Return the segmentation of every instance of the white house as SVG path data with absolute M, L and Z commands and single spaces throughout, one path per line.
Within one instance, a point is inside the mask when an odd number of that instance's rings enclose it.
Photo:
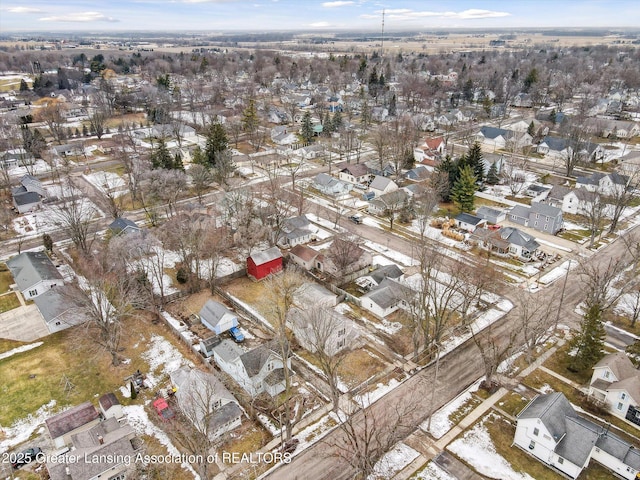
M 369 191 L 374 193 L 376 197 L 398 190 L 398 185 L 389 178 L 380 175 L 376 175 L 371 182 L 369 186 Z
M 297 245 L 290 250 L 289 249 L 288 256 L 289 260 L 308 271 L 314 268 L 314 262 L 315 258 L 319 255 L 318 251 L 304 245 Z
M 318 190 L 326 195 L 333 196 L 340 196 L 348 194 L 348 192 L 352 190 L 353 184 L 348 182 L 339 180 L 325 173 L 318 173 L 314 179 L 314 185 Z
M 8 260 L 6 264 L 12 274 L 14 279 L 25 299 L 31 299 L 44 293 L 55 286 L 63 286 L 64 282 L 63 277 L 49 258 L 45 252 L 25 252 Z
M 218 335 L 232 328 L 238 326 L 238 320 L 237 315 L 230 310 L 224 305 L 218 302 L 212 300 L 208 300 L 199 312 L 200 319 L 203 325 Z
M 487 222 L 485 219 L 466 213 L 460 213 L 455 217 L 455 221 L 456 227 L 467 231 L 471 233 L 477 228 L 485 226 Z
M 338 164 L 339 174 L 339 178 L 344 181 L 354 184 L 366 185 L 370 178 L 369 168 L 363 163 L 350 164 L 349 163 Z
M 310 305 L 306 308 L 299 308 L 295 307 L 290 310 L 287 317 L 287 322 L 301 346 L 313 354 L 319 350 L 329 355 L 333 356 L 342 351 L 353 347 L 360 333 L 354 322 L 327 306 Z
M 225 339 L 212 348 L 214 360 L 219 367 L 228 374 L 253 398 L 264 391 L 273 397 L 285 390 L 284 367 L 283 358 L 281 354 L 281 348 L 276 339 L 246 352 L 234 342 L 229 339 Z M 291 363 L 290 352 L 287 346 L 287 364 L 290 369 Z
M 292 217 L 285 220 L 282 227 L 282 231 L 277 243 L 281 248 L 288 248 L 307 243 L 313 240 L 317 231 L 317 228 L 313 226 L 306 216 L 307 215 L 299 215 L 301 216 Z
M 194 425 L 198 431 L 208 436 L 211 440 L 215 440 L 224 434 L 240 426 L 243 414 L 236 399 L 214 375 L 194 368 L 183 367 L 170 373 L 170 378 L 175 390 L 175 397 L 179 407 L 185 415 Z
M 623 352 L 616 352 L 606 356 L 595 365 L 590 383 L 589 394 L 605 404 L 614 415 L 640 425 L 640 371 L 634 367 L 628 356 Z
M 640 468 L 640 452 L 606 428 L 596 424 L 585 418 L 579 417 L 562 392 L 536 396 L 518 415 L 516 430 L 513 443 L 546 465 L 558 470 L 570 478 L 576 479 L 592 458 L 617 475 L 625 479 L 634 480 Z
M 361 307 L 371 312 L 377 316 L 383 318 L 401 308 L 407 308 L 409 297 L 414 294 L 410 288 L 390 278 L 384 278 L 378 287 L 370 291 L 361 297 Z
M 72 443 L 72 435 L 88 430 L 97 425 L 100 421 L 100 414 L 96 408 L 89 402 L 85 402 L 72 408 L 48 418 L 45 422 L 51 438 L 53 441 L 55 448 L 62 448 Z
M 581 188 L 593 192 L 597 192 L 606 195 L 613 195 L 621 192 L 628 186 L 629 180 L 627 176 L 619 174 L 615 172 L 607 174 L 597 172 L 587 177 L 576 177 L 576 188 Z

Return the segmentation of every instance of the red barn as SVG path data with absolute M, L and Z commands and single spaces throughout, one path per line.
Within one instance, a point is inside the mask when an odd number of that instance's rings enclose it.
M 269 248 L 270 249 L 250 255 L 247 259 L 247 275 L 256 280 L 260 280 L 273 273 L 281 271 L 283 267 L 283 257 L 281 251 L 276 247 Z

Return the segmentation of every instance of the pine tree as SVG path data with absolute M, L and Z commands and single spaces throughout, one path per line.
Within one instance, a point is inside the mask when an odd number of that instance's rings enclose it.
M 459 177 L 453 186 L 451 192 L 451 198 L 455 205 L 459 208 L 460 212 L 471 212 L 474 208 L 475 195 L 474 195 L 478 188 L 476 184 L 476 179 L 470 166 L 467 165 L 460 169 Z
M 211 167 L 215 166 L 216 159 L 216 155 L 228 149 L 228 139 L 224 127 L 218 122 L 211 124 L 208 130 L 206 144 L 204 152 L 205 163 Z
M 331 122 L 332 131 L 339 131 L 343 126 L 343 122 L 341 114 L 339 111 L 335 111 L 333 118 Z
M 306 111 L 303 116 L 301 130 L 301 135 L 305 143 L 311 143 L 313 140 L 313 128 L 311 120 L 311 115 L 309 111 Z
M 487 174 L 486 183 L 490 185 L 494 185 L 498 184 L 500 180 L 498 175 L 496 163 L 494 162 L 493 162 L 490 167 Z
M 152 168 L 156 169 L 160 168 L 167 169 L 174 169 L 174 160 L 167 147 L 165 142 L 163 138 L 159 139 L 157 147 L 154 150 L 151 155 Z
M 52 237 L 48 234 L 44 233 L 42 236 L 43 245 L 48 252 L 52 252 L 53 248 L 53 242 Z
M 395 116 L 397 112 L 397 103 L 396 96 L 397 95 L 393 94 L 390 100 L 388 111 L 390 116 Z
M 436 168 L 438 172 L 445 173 L 448 179 L 448 187 L 446 191 L 442 193 L 442 197 L 444 201 L 450 201 L 450 192 L 458 177 L 459 173 L 457 162 L 453 161 L 450 155 L 447 155 L 440 163 Z
M 255 101 L 251 99 L 247 108 L 243 111 L 242 118 L 242 122 L 243 128 L 245 132 L 252 133 L 256 131 L 259 125 L 259 121 L 256 108 Z
M 479 143 L 475 142 L 468 151 L 466 155 L 466 161 L 465 163 L 471 167 L 476 178 L 478 183 L 481 184 L 484 182 L 484 164 L 482 160 L 482 151 Z
M 549 119 L 553 125 L 555 125 L 557 120 L 557 113 L 554 107 L 549 114 Z
M 534 137 L 535 135 L 535 125 L 533 120 L 532 120 L 528 127 L 527 132 L 531 137 Z
M 198 145 L 196 145 L 192 153 L 192 163 L 201 165 L 208 166 L 207 162 L 201 149 Z
M 137 398 L 137 391 L 133 382 L 133 380 L 131 380 L 130 383 L 130 397 L 133 401 L 134 400 Z
M 180 152 L 176 152 L 176 153 L 174 157 L 174 163 L 173 168 L 176 169 L 184 171 L 185 170 L 182 159 L 182 156 Z
M 603 350 L 606 333 L 602 320 L 602 311 L 600 305 L 596 304 L 588 309 L 584 316 L 580 326 L 580 330 L 572 340 L 570 345 L 575 354 L 571 359 L 569 363 L 569 370 L 576 372 L 584 372 L 591 369 L 604 355 Z
M 28 84 L 26 82 L 23 77 L 20 83 L 20 92 L 24 92 L 29 90 Z

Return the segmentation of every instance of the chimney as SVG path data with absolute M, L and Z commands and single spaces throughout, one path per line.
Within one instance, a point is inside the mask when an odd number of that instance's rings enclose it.
M 65 466 L 65 474 L 69 477 L 71 477 L 71 473 L 70 468 L 69 466 Z
M 104 440 L 102 435 L 98 435 L 97 438 L 99 442 L 100 445 L 104 444 Z

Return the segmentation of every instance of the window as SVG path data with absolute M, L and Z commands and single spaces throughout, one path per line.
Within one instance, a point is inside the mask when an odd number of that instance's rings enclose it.
M 272 371 L 273 369 L 273 363 L 271 362 L 270 361 L 267 365 L 267 371 Z
M 30 297 L 32 297 L 37 296 L 38 292 L 37 290 L 30 290 L 28 293 Z
M 345 335 L 346 331 L 346 329 L 344 328 L 342 329 L 337 332 L 338 336 L 342 336 Z
M 340 349 L 345 346 L 345 339 L 343 339 L 337 342 L 337 349 Z
M 534 428 L 533 434 L 534 436 L 538 436 L 539 434 L 539 430 L 538 428 Z
M 627 399 L 626 398 L 626 393 L 622 392 L 621 391 L 620 398 L 623 400 Z
M 617 409 L 620 410 L 622 410 L 623 406 L 623 403 L 619 402 L 617 405 Z
M 607 370 L 605 370 L 603 375 L 605 379 L 606 378 L 609 378 L 610 376 L 610 372 Z
M 528 448 L 531 450 L 533 450 L 535 447 L 535 442 L 533 441 L 531 441 Z
M 559 464 L 563 464 L 564 462 L 564 458 L 562 457 L 558 457 L 558 462 Z

